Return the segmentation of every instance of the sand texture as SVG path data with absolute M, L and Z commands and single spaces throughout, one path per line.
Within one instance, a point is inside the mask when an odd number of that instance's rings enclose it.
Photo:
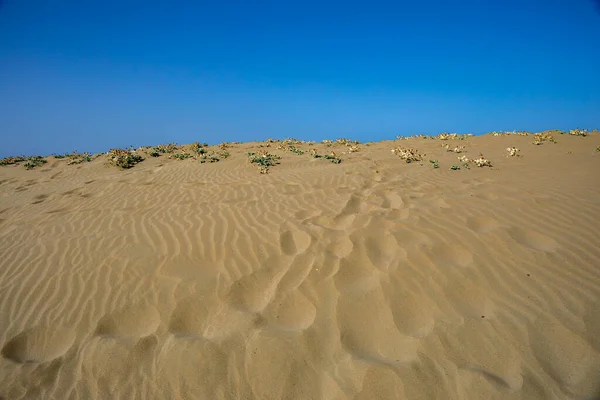
M 76 166 L 50 156 L 42 166 L 27 171 L 22 164 L 0 167 L 0 399 L 595 399 L 600 397 L 600 151 L 600 134 L 593 132 L 587 136 L 555 135 L 557 143 L 532 144 L 533 136 L 485 136 L 454 140 L 414 138 L 359 145 L 353 153 L 349 144 L 294 144 L 306 153 L 298 155 L 277 143 L 230 144 L 229 157 L 214 163 L 144 155 L 144 161 L 127 170 L 108 165 L 106 155 Z M 249 162 L 247 153 L 261 150 L 282 156 L 280 162 L 263 175 Z M 450 169 L 459 155 L 475 159 L 481 151 L 493 166 Z M 422 161 L 407 163 L 390 149 L 406 146 L 427 154 Z M 311 147 L 323 154 L 334 151 L 343 162 L 311 157 Z M 444 145 L 466 147 L 460 155 L 444 149 Z M 517 146 L 520 156 L 508 156 L 507 147 Z M 439 169 L 428 160 L 438 159 Z

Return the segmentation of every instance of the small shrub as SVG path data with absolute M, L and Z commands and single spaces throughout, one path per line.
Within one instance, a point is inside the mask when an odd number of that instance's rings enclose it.
M 27 158 L 23 156 L 19 156 L 15 157 L 10 157 L 4 158 L 0 160 L 0 166 L 3 166 L 16 164 L 27 160 Z
M 229 157 L 230 155 L 230 153 L 226 151 L 224 151 L 219 154 L 221 158 L 225 159 Z
M 188 153 L 176 153 L 169 157 L 170 158 L 172 157 L 178 160 L 184 160 L 191 157 L 192 156 Z
M 439 166 L 438 160 L 429 160 L 433 167 L 434 168 L 436 169 L 440 167 Z
M 456 165 L 452 165 L 450 168 L 450 170 L 460 170 L 460 166 Z
M 557 143 L 554 138 L 554 137 L 550 131 L 545 131 L 547 132 L 543 132 L 534 134 L 534 141 L 531 143 L 535 145 L 540 145 L 547 141 L 554 143 Z
M 131 168 L 136 164 L 144 160 L 141 156 L 130 150 L 116 149 L 111 149 L 108 153 L 109 162 L 113 165 L 125 169 Z
M 45 164 L 47 161 L 44 157 L 40 156 L 32 156 L 30 157 L 29 157 L 24 165 L 25 168 L 29 170 Z
M 70 160 L 66 163 L 69 165 L 75 165 L 80 164 L 86 162 L 91 162 L 94 158 L 87 152 L 86 152 L 82 154 L 75 152 L 72 153 L 65 156 Z
M 418 150 L 409 148 L 405 148 L 401 146 L 399 146 L 396 148 L 391 150 L 393 153 L 399 155 L 400 158 L 406 160 L 407 163 L 410 163 L 414 161 L 422 161 L 423 159 L 423 155 L 418 152 Z
M 583 129 L 575 128 L 577 129 L 571 130 L 570 129 L 569 134 L 572 135 L 576 136 L 580 136 L 584 137 L 588 135 L 588 130 L 586 129 L 581 130 Z
M 331 154 L 324 155 L 324 158 L 332 162 L 333 163 L 338 164 L 342 162 L 342 160 L 338 157 L 337 157 L 335 153 L 332 152 Z
M 270 167 L 274 166 L 279 164 L 280 157 L 276 155 L 266 152 L 262 152 L 258 154 L 256 153 L 248 153 L 249 161 L 250 163 L 255 164 L 259 167 L 260 172 L 264 174 L 268 173 Z
M 520 149 L 517 148 L 513 146 L 514 147 L 509 147 L 506 149 L 508 153 L 508 156 L 512 157 L 517 156 L 519 156 Z

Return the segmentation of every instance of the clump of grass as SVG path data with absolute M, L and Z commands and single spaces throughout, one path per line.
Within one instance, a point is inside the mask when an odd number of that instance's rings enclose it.
M 540 145 L 547 141 L 554 143 L 557 143 L 554 138 L 553 134 L 549 131 L 544 131 L 546 132 L 535 133 L 534 136 L 534 141 L 531 143 L 535 145 Z
M 491 167 L 492 165 L 490 161 L 488 159 L 484 158 L 483 154 L 480 153 L 478 158 L 472 160 L 473 163 L 478 167 L 482 167 L 486 166 Z
M 70 160 L 66 163 L 69 165 L 74 165 L 81 164 L 85 162 L 90 162 L 95 158 L 87 152 L 85 152 L 82 154 L 75 151 L 74 152 L 70 154 L 66 154 L 66 157 Z
M 514 147 L 508 147 L 506 148 L 509 157 L 520 156 L 518 153 L 520 152 L 520 149 L 517 148 L 513 146 Z
M 274 166 L 278 164 L 281 157 L 267 152 L 263 152 L 257 153 L 252 152 L 248 153 L 249 161 L 250 163 L 255 164 L 259 167 L 259 171 L 264 174 L 268 173 L 270 167 Z
M 581 130 L 583 129 L 575 128 L 577 129 L 570 130 L 569 133 L 571 135 L 584 137 L 588 135 L 588 130 L 586 129 Z
M 333 145 L 333 141 L 331 140 L 325 139 L 321 141 L 323 142 L 322 143 L 326 145 L 326 147 L 331 147 Z
M 303 155 L 304 153 L 304 151 L 300 149 L 295 147 L 294 145 L 289 144 L 285 145 L 283 144 L 279 146 L 278 145 L 278 149 L 285 150 L 289 151 L 298 155 Z M 296 139 L 291 139 L 294 140 Z
M 313 148 L 309 151 L 311 151 L 311 156 L 314 158 L 320 158 L 323 157 L 319 154 L 318 153 L 316 149 Z
M 322 157 L 324 158 L 332 162 L 332 163 L 339 164 L 342 162 L 341 158 L 337 157 L 337 156 L 333 151 L 331 154 L 327 154 Z
M 448 169 L 453 170 L 460 170 L 460 166 L 456 165 L 453 165 Z
M 440 140 L 464 140 L 469 137 L 473 136 L 473 134 L 464 134 L 450 133 L 444 132 L 440 134 L 436 137 L 436 138 Z M 435 137 L 431 137 L 432 139 Z
M 60 154 L 52 154 L 52 156 L 56 159 L 63 159 L 67 157 L 67 154 L 64 155 Z
M 600 152 L 600 145 L 596 147 L 596 151 L 599 152 Z
M 202 154 L 199 159 L 200 161 L 200 163 L 205 163 L 207 162 L 212 163 L 219 162 L 220 160 L 220 158 L 216 155 L 213 153 L 210 154 L 206 153 L 207 154 Z
M 397 148 L 390 150 L 395 154 L 396 154 L 402 159 L 406 160 L 407 163 L 410 163 L 414 161 L 422 161 L 423 159 L 423 155 L 419 153 L 419 151 L 415 149 L 409 148 L 405 148 L 401 146 L 398 146 Z
M 197 154 L 203 154 L 207 153 L 207 150 L 208 144 L 205 143 L 201 144 L 198 142 L 196 142 L 191 145 L 191 151 Z
M 48 162 L 47 161 L 44 157 L 40 156 L 30 156 L 32 157 L 28 157 L 26 163 L 25 161 L 24 167 L 29 170 L 35 168 L 44 164 Z
M 168 157 L 170 158 L 174 158 L 178 160 L 184 160 L 191 157 L 191 154 L 187 153 L 177 153 L 170 156 Z
M 3 166 L 16 164 L 27 160 L 27 158 L 23 156 L 18 156 L 14 157 L 10 157 L 4 158 L 0 160 L 0 166 Z
M 438 160 L 429 160 L 429 161 L 432 165 L 434 169 L 440 168 L 439 167 L 439 165 Z
M 109 162 L 113 165 L 125 169 L 132 168 L 136 164 L 144 160 L 142 156 L 136 154 L 134 150 L 111 149 L 108 153 Z
M 449 152 L 460 153 L 461 153 L 465 150 L 465 146 L 456 146 L 453 148 L 452 148 L 447 144 L 442 146 Z
M 220 154 L 219 152 L 219 156 L 224 159 L 228 158 L 230 155 L 231 154 L 227 151 L 222 151 Z

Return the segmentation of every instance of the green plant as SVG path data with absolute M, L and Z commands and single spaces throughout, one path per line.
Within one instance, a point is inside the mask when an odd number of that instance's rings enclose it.
M 175 153 L 177 154 L 173 154 L 172 157 L 178 160 L 184 160 L 191 157 L 192 156 L 188 153 Z
M 53 157 L 57 159 L 64 159 L 67 155 L 56 154 L 52 154 Z
M 396 147 L 398 148 L 392 149 L 392 153 L 399 155 L 400 158 L 406 160 L 407 163 L 410 163 L 414 161 L 422 161 L 423 159 L 423 155 L 419 153 L 416 149 L 405 148 L 401 146 Z
M 108 153 L 109 162 L 114 165 L 124 169 L 127 169 L 132 167 L 136 164 L 144 160 L 141 156 L 137 154 L 130 150 L 116 149 L 111 149 Z
M 600 145 L 596 147 L 596 151 L 599 152 L 600 152 Z
M 10 157 L 4 158 L 0 160 L 0 166 L 4 166 L 9 165 L 16 164 L 27 160 L 27 158 L 23 156 L 18 156 L 16 157 Z
M 331 161 L 333 163 L 337 164 L 341 163 L 342 160 L 334 154 L 327 154 L 323 156 L 325 157 L 324 158 Z
M 440 167 L 439 166 L 438 160 L 429 160 L 433 167 L 434 168 L 436 169 Z
M 206 147 L 208 147 L 208 144 L 204 143 L 205 144 L 201 144 L 198 142 L 196 142 L 191 145 L 191 151 L 198 154 L 203 154 L 207 153 L 207 151 Z
M 456 165 L 452 165 L 450 168 L 450 170 L 460 170 L 460 166 Z
M 32 156 L 30 157 L 29 157 L 24 165 L 25 168 L 29 170 L 45 164 L 47 161 L 44 157 L 40 156 Z
M 70 154 L 66 154 L 66 157 L 69 158 L 68 165 L 79 164 L 83 163 L 84 162 L 91 162 L 94 158 L 87 152 L 81 154 L 74 151 L 74 152 Z
M 249 162 L 258 165 L 261 173 L 268 173 L 270 167 L 279 164 L 280 157 L 276 155 L 266 152 L 261 152 L 260 154 L 252 153 L 248 153 Z
M 221 158 L 225 159 L 229 157 L 230 155 L 230 153 L 226 151 L 224 151 L 219 154 Z

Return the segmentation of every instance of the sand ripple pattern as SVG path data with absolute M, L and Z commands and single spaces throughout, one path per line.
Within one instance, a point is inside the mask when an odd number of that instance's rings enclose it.
M 240 154 L 215 165 L 151 160 L 128 171 L 118 171 L 93 163 L 74 170 L 64 166 L 26 173 L 2 170 L 0 210 L 0 399 L 44 398 L 129 399 L 171 398 L 218 399 L 399 399 L 431 398 L 514 399 L 592 399 L 600 393 L 600 245 L 600 183 L 597 174 L 577 181 L 560 169 L 541 179 L 536 168 L 514 171 L 507 161 L 496 170 L 447 171 L 400 163 L 384 144 L 372 146 L 373 157 L 355 153 L 339 166 L 299 156 L 261 176 Z M 585 160 L 580 168 L 600 167 L 596 159 Z

